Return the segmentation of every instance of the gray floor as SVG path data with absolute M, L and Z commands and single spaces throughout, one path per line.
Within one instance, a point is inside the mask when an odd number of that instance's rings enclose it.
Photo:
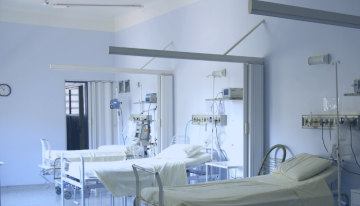
M 32 185 L 30 186 L 23 186 L 5 187 L 1 187 L 1 206 L 48 206 L 52 205 L 56 206 L 61 205 L 61 201 L 60 196 L 55 194 L 55 189 L 53 185 L 47 189 L 48 186 L 40 185 Z M 105 190 L 101 190 L 102 198 L 102 206 L 110 206 L 110 193 Z M 100 195 L 96 196 L 93 191 L 89 200 L 89 206 L 97 205 L 101 205 L 100 200 Z M 115 198 L 115 202 L 114 206 L 124 206 L 123 202 L 125 198 Z M 71 200 L 65 200 L 65 206 L 74 206 L 78 205 Z M 127 205 L 132 206 L 133 198 L 129 197 Z M 78 198 L 81 195 L 78 193 Z M 80 201 L 79 198 L 76 200 Z

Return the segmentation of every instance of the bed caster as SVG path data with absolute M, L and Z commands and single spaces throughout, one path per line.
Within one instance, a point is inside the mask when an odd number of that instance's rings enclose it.
M 71 192 L 67 191 L 65 191 L 64 194 L 64 198 L 67 200 L 71 199 L 72 195 Z
M 61 193 L 61 187 L 57 186 L 55 188 L 55 193 L 58 195 L 62 194 Z

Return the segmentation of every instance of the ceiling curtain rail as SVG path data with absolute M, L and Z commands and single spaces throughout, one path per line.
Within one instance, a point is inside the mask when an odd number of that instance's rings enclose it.
M 172 51 L 165 51 L 166 48 L 172 44 L 172 42 L 162 50 L 144 49 L 133 48 L 121 47 L 117 47 L 109 46 L 109 54 L 120 55 L 136 56 L 147 57 L 154 57 L 150 61 L 141 68 L 142 69 L 152 61 L 153 59 L 158 58 L 182 59 L 187 60 L 194 60 L 213 61 L 222 62 L 243 63 L 247 63 L 264 64 L 264 58 L 251 57 L 237 56 L 231 56 L 227 54 L 231 51 L 247 37 L 266 20 L 262 20 L 252 29 L 229 49 L 222 55 L 215 54 L 197 53 L 186 52 Z
M 143 69 L 156 58 L 154 57 L 150 60 L 142 67 L 139 69 Z M 167 49 L 172 43 L 173 45 L 173 41 L 171 41 L 163 50 Z
M 360 29 L 360 16 L 357 16 L 326 11 L 307 8 L 294 6 L 275 3 L 255 0 L 250 0 L 248 6 L 249 14 L 261 15 L 266 16 L 282 18 L 303 21 L 317 23 L 339 26 Z

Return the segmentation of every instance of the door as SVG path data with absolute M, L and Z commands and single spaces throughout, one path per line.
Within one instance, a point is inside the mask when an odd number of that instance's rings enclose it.
M 67 150 L 78 150 L 89 149 L 88 144 L 87 127 L 88 127 L 86 119 L 86 105 L 85 101 L 86 97 L 86 83 L 76 82 L 66 82 L 65 85 L 66 107 L 66 114 L 67 146 Z

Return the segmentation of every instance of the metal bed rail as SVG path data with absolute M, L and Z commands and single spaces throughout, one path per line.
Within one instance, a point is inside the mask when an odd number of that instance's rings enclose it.
M 64 198 L 67 196 L 66 192 L 64 192 L 65 186 L 65 185 L 69 185 L 73 187 L 74 191 L 74 203 L 79 205 L 79 202 L 76 201 L 76 191 L 79 190 L 81 191 L 81 205 L 84 206 L 86 205 L 86 199 L 88 200 L 87 205 L 89 204 L 89 200 L 90 194 L 91 189 L 98 189 L 105 188 L 105 187 L 101 182 L 101 181 L 95 178 L 88 178 L 88 180 L 85 176 L 85 165 L 83 156 L 81 154 L 69 153 L 62 153 L 61 158 L 61 182 L 60 180 L 62 194 L 61 201 L 61 205 L 64 206 L 65 204 Z M 79 177 L 72 177 L 68 174 L 66 172 L 71 161 L 68 161 L 65 157 L 65 155 L 69 155 L 73 157 L 76 156 L 80 159 Z M 114 197 L 112 194 L 110 200 L 110 205 L 113 206 L 114 204 Z M 70 192 L 70 197 L 65 199 L 69 199 L 71 198 L 71 194 Z M 102 201 L 101 204 L 102 206 Z
M 159 188 L 159 206 L 164 206 L 164 200 L 163 187 L 159 173 L 157 172 L 152 171 L 134 164 L 132 166 L 136 179 L 136 193 L 135 202 L 135 206 L 140 206 L 140 184 L 139 175 L 137 170 L 140 170 L 149 173 L 154 174 Z

